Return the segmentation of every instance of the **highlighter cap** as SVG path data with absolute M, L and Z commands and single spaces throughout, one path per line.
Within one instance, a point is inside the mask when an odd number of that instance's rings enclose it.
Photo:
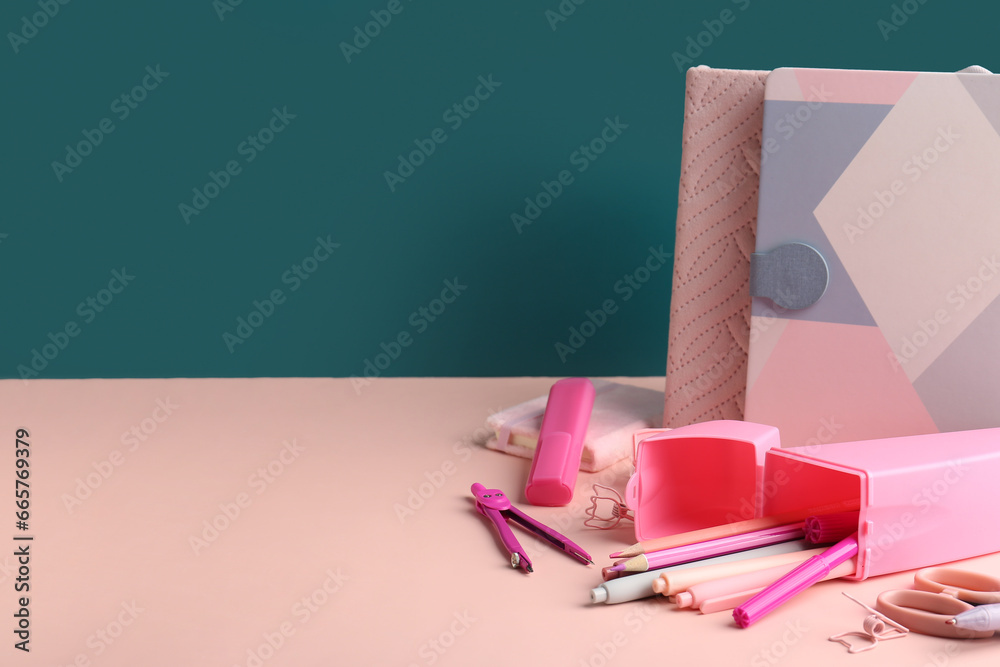
M 595 397 L 595 387 L 588 378 L 566 378 L 555 383 L 551 388 L 543 417 L 536 449 L 525 489 L 525 497 L 530 504 L 545 506 L 565 506 L 572 500 L 581 461 L 584 441 Z

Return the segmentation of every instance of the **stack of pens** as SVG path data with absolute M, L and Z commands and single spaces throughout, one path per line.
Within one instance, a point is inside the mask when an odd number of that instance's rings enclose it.
M 706 614 L 735 608 L 737 624 L 745 628 L 797 592 L 817 581 L 854 574 L 857 543 L 852 536 L 858 529 L 858 512 L 814 513 L 829 508 L 819 508 L 809 513 L 800 512 L 736 522 L 639 543 L 613 554 L 611 558 L 628 558 L 604 570 L 605 582 L 591 591 L 591 602 L 611 604 L 635 600 L 657 594 L 671 597 L 678 607 L 697 609 Z M 833 549 L 824 550 L 817 545 L 838 543 Z

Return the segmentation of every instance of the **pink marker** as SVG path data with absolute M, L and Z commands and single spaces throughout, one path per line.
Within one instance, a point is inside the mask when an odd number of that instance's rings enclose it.
M 733 610 L 733 617 L 739 627 L 744 628 L 748 627 L 794 596 L 825 577 L 840 564 L 857 555 L 859 547 L 857 533 L 842 540 L 823 553 L 812 557 L 741 605 Z
M 797 563 L 789 563 L 757 571 L 739 574 L 694 584 L 685 591 L 678 592 L 675 597 L 675 602 L 679 608 L 697 608 L 704 614 L 714 613 L 718 611 L 731 610 L 745 602 L 803 562 Z M 856 559 L 849 559 L 831 570 L 824 580 L 839 578 L 853 574 L 856 570 Z
M 572 500 L 581 461 L 584 441 L 590 419 L 596 392 L 593 384 L 588 378 L 568 378 L 558 381 L 551 387 L 541 425 L 537 444 L 525 490 L 525 496 L 530 504 L 545 506 L 565 506 Z

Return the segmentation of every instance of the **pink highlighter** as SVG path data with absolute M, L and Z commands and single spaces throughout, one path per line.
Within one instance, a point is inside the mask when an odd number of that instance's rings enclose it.
M 595 387 L 588 378 L 567 378 L 558 381 L 551 387 L 540 430 L 537 444 L 525 490 L 526 499 L 530 504 L 544 506 L 566 506 L 572 499 L 581 462 L 584 441 L 595 398 Z

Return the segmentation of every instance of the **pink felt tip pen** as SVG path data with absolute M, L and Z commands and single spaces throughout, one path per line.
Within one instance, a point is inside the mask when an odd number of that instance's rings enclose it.
M 537 444 L 525 490 L 525 496 L 530 504 L 545 506 L 566 506 L 572 499 L 581 461 L 585 436 L 589 423 L 596 392 L 593 384 L 588 378 L 568 378 L 558 381 L 551 387 L 541 425 Z
M 849 537 L 845 538 L 821 554 L 814 556 L 733 610 L 733 617 L 739 627 L 744 628 L 748 627 L 794 596 L 828 575 L 830 571 L 857 554 L 859 548 L 857 532 Z

